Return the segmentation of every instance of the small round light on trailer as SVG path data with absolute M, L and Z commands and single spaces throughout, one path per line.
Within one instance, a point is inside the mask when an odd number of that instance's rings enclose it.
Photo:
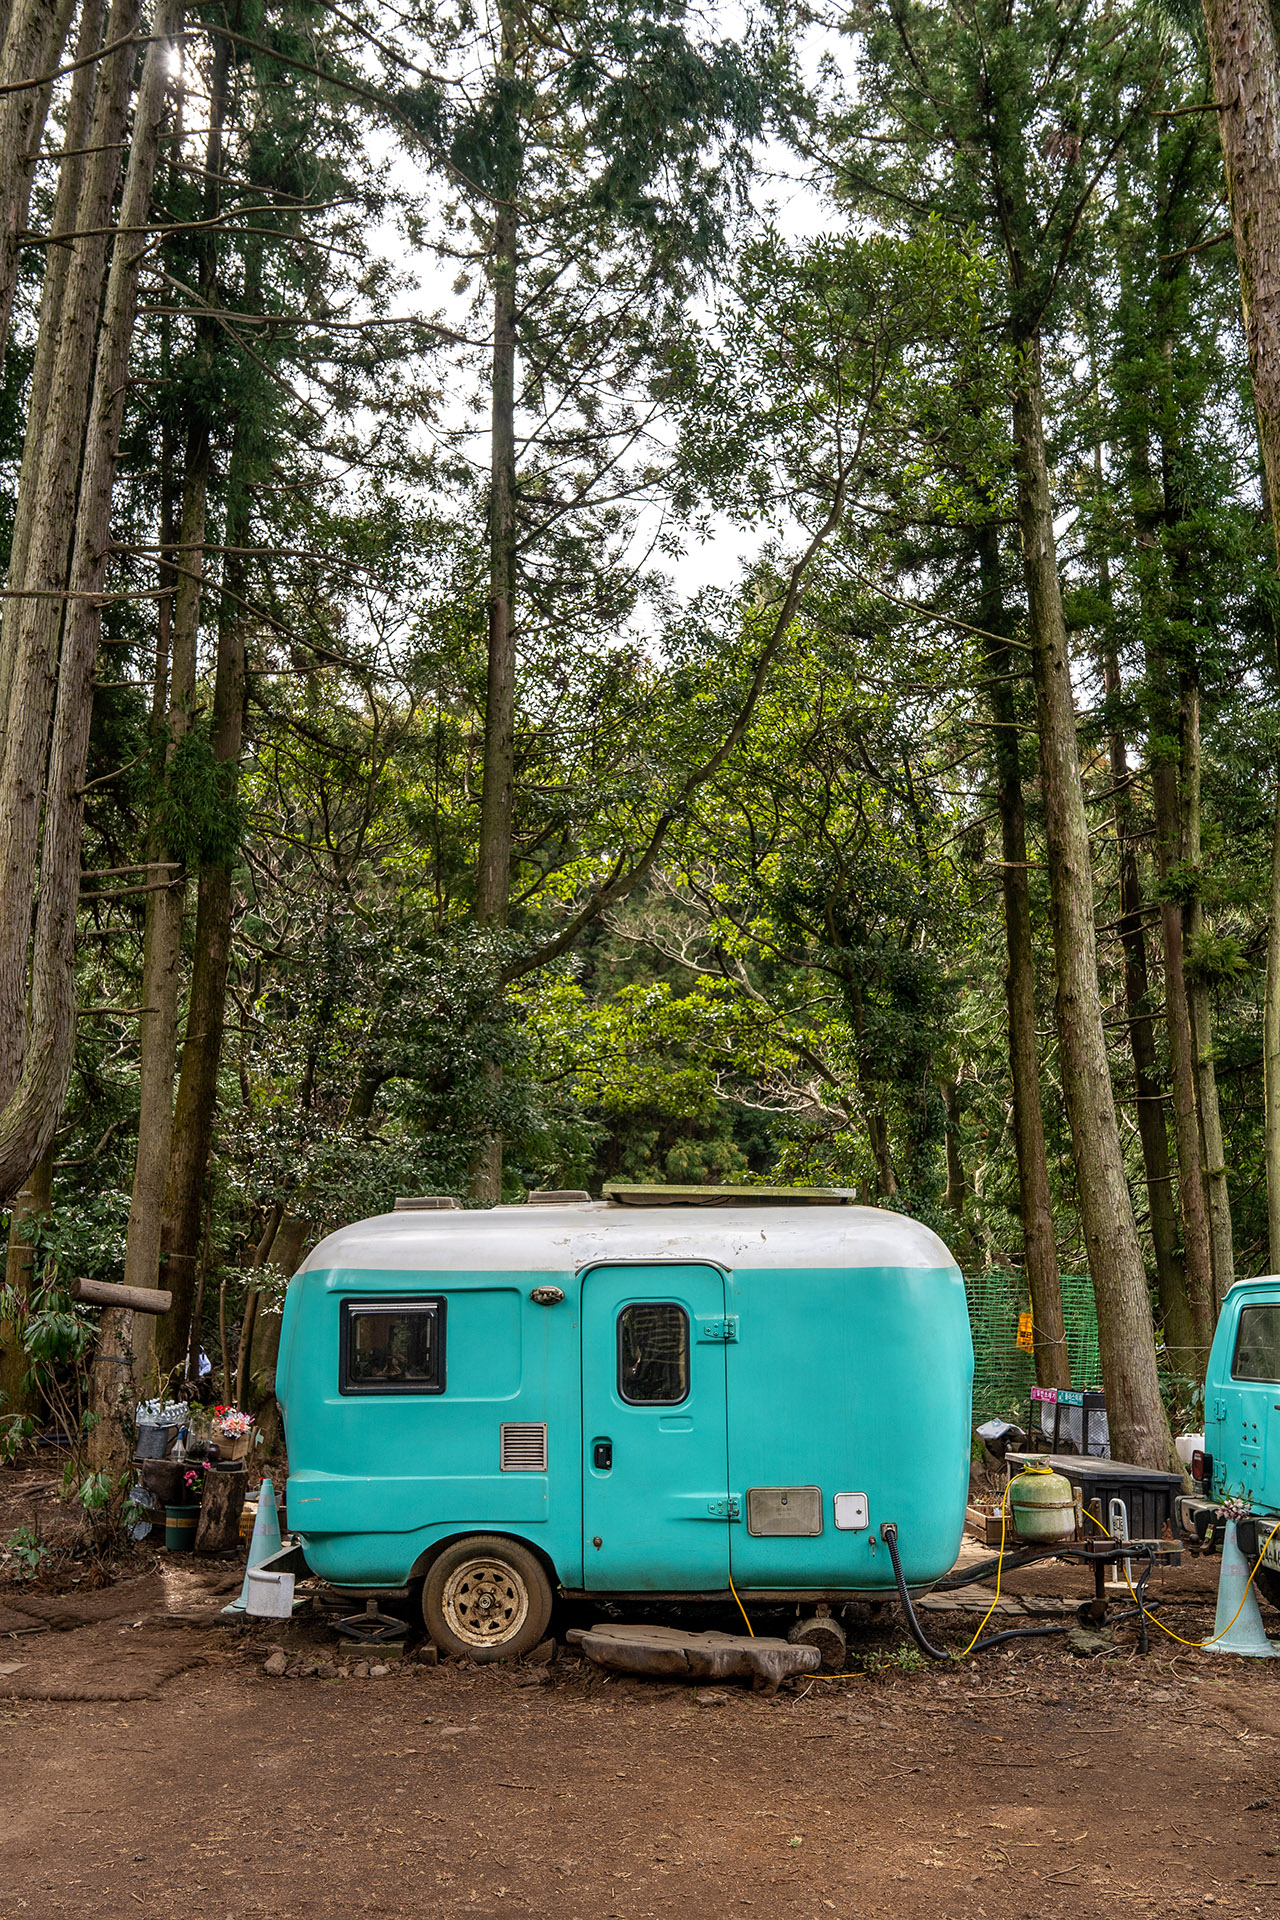
M 534 1303 L 546 1306 L 562 1303 L 565 1298 L 564 1290 L 556 1286 L 546 1285 L 541 1285 L 531 1289 L 530 1298 Z

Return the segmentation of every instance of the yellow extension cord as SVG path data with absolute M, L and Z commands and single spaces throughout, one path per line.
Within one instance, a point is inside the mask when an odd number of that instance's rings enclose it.
M 1208 1639 L 1200 1642 L 1188 1640 L 1175 1633 L 1147 1608 L 1125 1570 L 1124 1579 L 1142 1615 L 1170 1638 L 1187 1647 L 1201 1649 L 1208 1647 L 1226 1635 L 1239 1617 L 1270 1542 L 1280 1530 L 1278 1519 L 1264 1541 L 1248 1577 L 1240 1604 L 1228 1625 Z M 993 1601 L 965 1649 L 955 1657 L 958 1661 L 966 1658 L 976 1644 L 999 1602 L 1006 1545 L 1009 1497 L 1013 1481 L 1009 1479 L 1001 1505 L 1001 1539 L 996 1571 L 996 1586 Z M 730 1575 L 729 1587 L 751 1637 L 756 1637 L 751 1622 Z M 1115 1539 L 1108 1528 L 1088 1508 L 1082 1508 L 1083 1514 L 1110 1539 Z M 866 1678 L 860 1671 L 833 1675 L 817 1675 L 812 1678 L 827 1681 L 848 1678 Z
M 1134 1598 L 1142 1615 L 1170 1638 L 1187 1647 L 1198 1649 L 1207 1648 L 1226 1635 L 1239 1617 L 1270 1542 L 1280 1530 L 1280 1520 L 1278 1520 L 1264 1541 L 1247 1579 L 1240 1603 L 1227 1626 L 1206 1640 L 1198 1642 L 1185 1639 L 1166 1626 L 1157 1616 L 1149 1611 L 1135 1589 L 1126 1569 L 1124 1573 L 1125 1582 Z M 1083 1509 L 1087 1517 L 1110 1539 L 1115 1539 L 1106 1526 L 1089 1509 Z

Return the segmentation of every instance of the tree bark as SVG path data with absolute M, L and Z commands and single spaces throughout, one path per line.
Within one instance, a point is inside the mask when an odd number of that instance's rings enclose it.
M 516 307 L 518 228 L 515 194 L 517 173 L 513 103 L 508 105 L 498 138 L 506 144 L 493 235 L 493 340 L 491 370 L 491 467 L 489 517 L 488 650 L 481 810 L 476 889 L 476 918 L 482 927 L 504 927 L 508 913 L 513 826 L 516 651 L 514 612 L 516 566 L 516 466 L 515 419 Z M 515 67 L 517 25 L 511 10 L 501 9 L 501 83 L 509 98 Z
M 39 467 L 48 428 L 50 395 L 73 249 L 70 243 L 47 248 L 12 535 L 7 585 L 12 589 L 25 585 L 27 557 Z M 97 81 L 96 65 L 82 65 L 72 79 L 62 136 L 68 155 L 59 165 L 50 231 L 57 233 L 77 231 L 77 212 L 84 180 Z M 0 620 L 0 759 L 2 755 L 9 701 L 13 634 L 18 618 L 18 603 L 8 602 Z M 76 46 L 76 60 L 86 60 L 100 44 L 107 0 L 83 0 Z M 101 156 L 114 181 L 119 155 Z
M 122 422 L 142 245 L 138 234 L 148 223 L 169 79 L 170 48 L 166 41 L 181 15 L 176 0 L 164 0 L 156 20 L 157 38 L 149 47 L 139 91 L 117 235 L 103 305 L 70 577 L 72 586 L 60 656 L 40 847 L 39 886 L 31 964 L 30 1031 L 18 1083 L 0 1115 L 0 1196 L 14 1191 L 52 1141 L 71 1069 L 76 1023 L 74 956 L 83 820 L 83 793 L 93 698 L 93 679 L 101 627 L 101 595 L 109 556 L 112 498 Z M 12 757 L 13 735 L 6 744 L 6 776 Z
M 1280 780 L 1278 776 L 1271 859 L 1269 914 L 1264 1010 L 1264 1098 L 1265 1156 L 1269 1237 L 1269 1263 L 1272 1274 L 1280 1273 Z
M 1002 848 L 1001 881 L 1007 960 L 1005 977 L 1008 1041 L 1024 1258 L 1033 1322 L 1037 1384 L 1069 1389 L 1070 1377 L 1041 1103 L 1039 1050 L 1036 1033 L 1034 947 L 1031 916 L 1025 808 L 1016 725 L 1013 649 L 1000 639 L 1008 629 L 1001 579 L 998 529 L 989 519 L 978 530 L 980 623 L 990 637 L 984 645 L 994 729 L 994 756 Z
M 1193 970 L 1186 986 L 1192 1042 L 1208 1220 L 1215 1315 L 1234 1278 L 1232 1225 L 1213 1051 L 1212 1009 L 1208 988 Z M 1181 833 L 1181 860 L 1184 872 L 1195 879 L 1195 890 L 1183 909 L 1184 945 L 1197 943 L 1204 935 L 1203 907 L 1200 897 L 1201 851 L 1201 762 L 1199 689 L 1184 672 L 1179 706 Z
M 163 1366 L 180 1366 L 187 1351 L 200 1245 L 205 1187 L 215 1119 L 233 916 L 233 872 L 229 860 L 203 865 L 199 878 L 188 1014 L 174 1115 L 161 1230 L 163 1277 L 174 1296 L 174 1311 L 157 1330 L 157 1358 Z M 245 692 L 244 596 L 248 584 L 245 557 L 231 553 L 225 562 L 225 583 L 231 591 L 220 600 L 211 741 L 214 762 L 227 769 L 230 795 L 241 753 Z M 248 546 L 251 451 L 257 440 L 252 423 L 241 417 L 236 426 L 229 471 L 228 547 Z
M 30 1295 L 33 1267 L 33 1254 L 29 1223 L 51 1210 L 53 1153 L 49 1148 L 12 1202 L 4 1285 L 21 1302 Z M 0 1416 L 33 1416 L 39 1405 L 37 1395 L 24 1383 L 30 1367 L 18 1323 L 0 1322 Z
M 481 928 L 505 928 L 509 909 L 514 815 L 516 672 L 517 658 L 515 617 L 517 543 L 515 406 L 516 310 L 519 235 L 516 202 L 519 166 L 514 83 L 519 26 L 515 11 L 502 4 L 499 88 L 505 99 L 497 139 L 502 150 L 492 244 L 493 336 L 491 367 L 491 465 L 489 513 L 488 645 L 481 800 L 475 900 L 476 921 Z M 502 1192 L 502 1140 L 496 1130 L 476 1148 L 468 1172 L 468 1194 L 477 1203 L 497 1204 Z M 503 1072 L 496 1062 L 481 1068 L 490 1093 L 496 1095 Z
M 140 1116 L 125 1265 L 126 1282 L 139 1286 L 156 1286 L 160 1267 L 163 1208 L 172 1141 L 174 1088 L 177 1052 L 181 942 L 186 890 L 184 874 L 147 896 L 144 938 L 140 1066 Z M 178 545 L 182 563 L 175 582 L 170 637 L 169 699 L 164 744 L 166 772 L 193 726 L 207 505 L 212 458 L 208 397 L 217 342 L 217 321 L 199 323 L 196 338 L 197 369 L 187 423 Z M 202 220 L 212 222 L 218 214 L 230 44 L 221 38 L 215 47 L 205 159 Z M 212 234 L 203 242 L 200 276 L 201 298 L 212 305 L 216 290 L 216 240 Z M 155 863 L 172 863 L 175 852 L 152 831 L 148 857 Z
M 52 93 L 51 84 L 0 95 L 0 363 L 7 345 L 20 258 L 20 235 L 26 228 L 32 184 Z M 52 72 L 60 63 L 74 10 L 74 0 L 14 0 L 0 50 L 0 87 L 26 81 Z
M 1157 872 L 1162 892 L 1160 912 L 1164 956 L 1166 1021 L 1169 1039 L 1186 1286 L 1199 1354 L 1198 1370 L 1203 1372 L 1214 1327 L 1212 1260 L 1203 1176 L 1192 1033 L 1185 978 L 1182 907 L 1168 892 L 1181 847 L 1176 768 L 1166 758 L 1158 757 L 1151 769 Z
M 1100 1355 L 1113 1445 L 1118 1456 L 1149 1467 L 1166 1467 L 1174 1456 L 1159 1387 L 1150 1299 L 1124 1166 L 1099 996 L 1089 834 L 1082 793 L 1067 633 L 1063 614 L 1042 416 L 1039 336 L 1022 342 L 1013 413 L 1018 505 L 1037 705 L 1057 983 L 1057 1025 L 1064 1096 L 1078 1182 L 1081 1218 L 1097 1304 Z
M 29 422 L 40 456 L 25 475 L 17 516 L 30 515 L 23 578 L 10 584 L 37 597 L 7 603 L 15 611 L 6 622 L 7 693 L 3 758 L 0 762 L 0 1109 L 12 1098 L 23 1070 L 28 989 L 28 948 L 36 880 L 50 722 L 58 676 L 69 538 L 75 519 L 108 248 L 109 223 L 135 58 L 131 45 L 103 61 L 89 143 L 100 150 L 89 155 L 75 220 L 84 237 L 74 242 L 62 301 L 41 318 L 56 338 L 45 417 Z M 136 32 L 138 0 L 114 0 L 107 32 L 113 41 Z
M 1240 278 L 1243 321 L 1257 416 L 1264 484 L 1278 559 L 1280 555 L 1280 58 L 1275 15 L 1269 0 L 1202 0 L 1224 163 L 1232 231 Z M 1280 937 L 1275 926 L 1280 895 L 1280 793 L 1275 826 L 1264 1031 L 1264 1092 L 1266 1096 L 1266 1165 L 1271 1266 L 1280 1270 L 1280 1067 L 1273 1045 L 1280 1047 Z M 1221 1163 L 1209 1153 L 1211 1173 Z
M 1202 1366 L 1180 1248 L 1164 1102 L 1166 1097 L 1158 1061 L 1151 999 L 1143 898 L 1135 841 L 1129 766 L 1123 733 L 1113 718 L 1108 729 L 1119 874 L 1120 916 L 1118 931 L 1124 959 L 1125 1006 L 1134 1072 L 1134 1101 L 1147 1185 L 1149 1217 L 1165 1345 L 1181 1372 L 1193 1375 Z M 1104 684 L 1109 701 L 1119 695 L 1119 663 L 1112 647 L 1104 658 Z

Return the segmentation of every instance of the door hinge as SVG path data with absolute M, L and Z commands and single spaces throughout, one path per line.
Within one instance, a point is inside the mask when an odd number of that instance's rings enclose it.
M 737 1341 L 738 1333 L 738 1316 L 725 1316 L 717 1318 L 698 1319 L 698 1343 L 732 1343 Z
M 1227 1413 L 1227 1407 L 1225 1399 L 1214 1399 L 1211 1418 L 1218 1421 L 1225 1420 Z
M 741 1519 L 740 1503 L 735 1495 L 723 1499 L 715 1500 L 708 1503 L 707 1512 L 709 1517 L 732 1521 Z

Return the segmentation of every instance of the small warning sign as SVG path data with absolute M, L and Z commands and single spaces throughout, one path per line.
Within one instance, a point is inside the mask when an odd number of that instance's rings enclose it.
M 1019 1315 L 1016 1343 L 1018 1350 L 1029 1352 L 1034 1352 L 1034 1335 L 1032 1315 L 1027 1311 Z

